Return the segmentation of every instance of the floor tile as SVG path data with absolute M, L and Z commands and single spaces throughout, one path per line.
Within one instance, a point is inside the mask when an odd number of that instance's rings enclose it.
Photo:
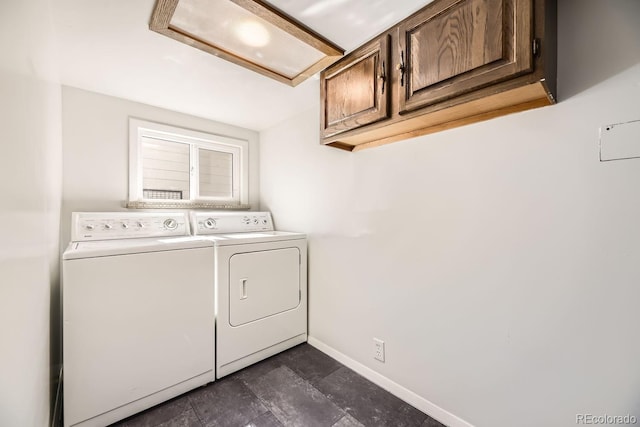
M 245 427 L 282 427 L 282 425 L 277 419 L 271 412 L 267 412 L 251 422 Z
M 421 427 L 446 427 L 445 425 L 434 419 L 428 416 L 427 415 L 427 419 L 422 423 Z
M 281 353 L 245 368 L 232 374 L 232 376 L 241 380 L 247 384 L 256 381 L 273 370 L 284 365 L 284 360 L 286 353 Z
M 378 426 L 409 427 L 443 427 L 445 426 L 387 392 L 308 344 L 302 344 L 291 349 L 232 374 L 205 387 L 199 388 L 113 425 L 113 427 L 258 427 L 374 427 Z
M 348 413 L 331 427 L 366 427 L 350 415 Z
M 408 427 L 413 426 L 420 427 L 426 418 L 425 414 L 392 395 L 348 368 L 342 367 L 321 381 L 317 386 L 320 391 L 330 398 L 333 402 L 366 426 L 390 426 L 399 427 L 404 426 Z
M 195 412 L 192 408 L 185 412 L 170 420 L 160 424 L 156 427 L 201 427 L 202 425 Z
M 327 376 L 344 365 L 340 363 L 308 344 L 305 343 L 293 348 L 284 353 L 282 358 L 285 364 L 298 375 L 309 382 L 314 385 Z
M 248 384 L 252 391 L 267 405 L 269 409 L 284 426 L 325 427 L 331 426 L 346 414 L 310 384 L 301 378 L 286 366 L 281 366 L 264 375 L 256 381 Z
M 170 420 L 191 409 L 191 406 L 186 396 L 183 395 L 158 405 L 117 423 L 112 426 L 115 427 L 154 427 L 162 423 Z
M 241 380 L 231 377 L 226 377 L 187 395 L 198 417 L 206 427 L 233 427 L 244 426 L 269 410 L 258 399 Z

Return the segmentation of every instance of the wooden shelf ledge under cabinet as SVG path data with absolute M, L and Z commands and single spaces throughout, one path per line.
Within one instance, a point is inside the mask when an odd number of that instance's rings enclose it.
M 324 139 L 324 144 L 350 151 L 356 151 L 445 130 L 478 122 L 513 113 L 555 104 L 555 100 L 548 91 L 543 81 L 522 86 L 430 112 L 404 116 L 393 123 L 385 123 L 375 124 L 351 131 L 344 135 L 338 135 Z

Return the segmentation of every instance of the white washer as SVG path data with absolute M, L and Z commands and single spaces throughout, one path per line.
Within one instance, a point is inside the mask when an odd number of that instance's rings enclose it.
M 214 348 L 215 344 L 213 270 L 211 260 L 215 253 L 210 241 L 190 236 L 188 217 L 183 213 L 72 213 L 72 242 L 63 255 L 63 350 L 64 372 L 64 426 L 104 426 L 129 416 L 215 379 Z
M 274 231 L 270 214 L 266 212 L 233 213 L 223 212 L 191 212 L 193 234 L 207 236 L 215 244 L 216 296 L 216 377 L 220 378 L 307 340 L 307 245 L 306 234 Z

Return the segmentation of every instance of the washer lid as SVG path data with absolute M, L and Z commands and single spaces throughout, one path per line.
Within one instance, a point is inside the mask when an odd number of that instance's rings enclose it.
M 306 235 L 302 233 L 278 231 L 266 231 L 262 232 L 257 232 L 235 233 L 201 236 L 211 241 L 217 246 L 222 246 L 248 244 L 259 243 L 273 242 L 289 240 L 293 240 L 306 239 Z
M 65 251 L 62 258 L 66 260 L 131 254 L 200 248 L 212 247 L 212 241 L 198 236 L 190 236 L 188 237 L 150 238 L 146 238 L 119 240 L 111 240 L 80 242 L 72 242 Z

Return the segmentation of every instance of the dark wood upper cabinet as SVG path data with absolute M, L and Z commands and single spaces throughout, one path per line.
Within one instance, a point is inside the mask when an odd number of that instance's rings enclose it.
M 352 53 L 348 61 L 343 61 L 339 65 L 330 67 L 323 72 L 322 85 L 322 114 L 321 118 L 322 126 L 322 137 L 330 136 L 376 122 L 389 116 L 389 37 L 385 35 L 376 39 Z
M 409 111 L 463 94 L 478 88 L 507 79 L 532 70 L 532 0 L 446 0 L 433 3 L 418 14 L 398 25 L 401 75 L 401 88 L 399 99 L 400 112 Z
M 347 55 L 321 73 L 321 143 L 349 150 L 358 150 L 485 120 L 512 113 L 554 104 L 556 88 L 556 0 L 434 0 L 422 9 L 358 49 Z

